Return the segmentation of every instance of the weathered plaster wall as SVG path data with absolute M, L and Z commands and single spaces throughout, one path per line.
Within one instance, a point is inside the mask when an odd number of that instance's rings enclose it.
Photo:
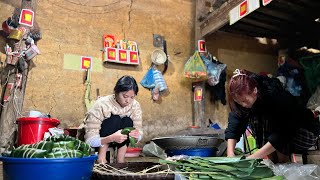
M 125 37 L 138 43 L 140 52 L 141 63 L 138 67 L 114 64 L 103 64 L 103 72 L 92 72 L 92 98 L 96 97 L 95 91 L 98 87 L 101 95 L 111 94 L 116 80 L 126 74 L 133 75 L 139 83 L 150 66 L 150 54 L 154 50 L 152 34 L 160 34 L 166 37 L 168 48 L 168 53 L 171 58 L 167 72 L 164 76 L 169 88 L 169 93 L 156 103 L 151 100 L 150 92 L 139 85 L 140 90 L 137 99 L 141 104 L 143 111 L 144 128 L 145 134 L 143 143 L 156 136 L 163 136 L 183 129 L 192 124 L 192 103 L 193 95 L 191 91 L 191 83 L 182 76 L 184 64 L 194 51 L 194 11 L 195 1 L 191 0 L 122 0 L 118 1 L 104 0 L 44 0 L 39 1 L 36 14 L 36 19 L 42 30 L 43 38 L 37 43 L 42 54 L 33 59 L 33 66 L 29 73 L 23 111 L 38 110 L 44 113 L 49 113 L 60 120 L 63 127 L 68 126 L 78 126 L 81 122 L 85 113 L 84 95 L 85 89 L 83 82 L 85 72 L 81 71 L 64 69 L 64 54 L 72 54 L 101 58 L 102 34 L 112 34 L 120 38 Z M 244 51 L 258 52 L 265 48 L 247 40 L 222 36 L 212 36 L 207 39 L 208 50 L 216 56 L 219 48 Z M 205 99 L 206 105 L 205 119 L 211 118 L 226 127 L 228 108 L 220 103 L 210 103 L 208 92 Z M 0 0 L 0 20 L 4 20 L 11 15 L 15 7 L 20 7 L 19 1 Z M 1 47 L 4 46 L 5 39 L 1 37 Z M 272 53 L 269 48 L 265 53 Z M 236 48 L 237 44 L 240 48 Z
M 92 98 L 96 97 L 95 89 L 100 88 L 100 95 L 107 95 L 113 92 L 113 88 L 118 78 L 126 74 L 133 75 L 139 83 L 150 66 L 150 57 L 153 50 L 153 34 L 162 34 L 167 41 L 168 53 L 171 58 L 168 70 L 164 77 L 169 88 L 169 94 L 162 97 L 162 101 L 156 102 L 151 101 L 150 91 L 139 85 L 140 90 L 136 99 L 140 102 L 143 110 L 143 115 L 145 136 L 144 142 L 158 135 L 165 135 L 183 129 L 192 124 L 192 112 L 191 85 L 183 79 L 182 72 L 184 63 L 193 52 L 194 48 L 194 0 L 179 0 L 175 1 L 165 0 L 154 1 L 146 0 L 130 0 L 110 1 L 94 0 L 90 1 L 84 0 L 77 1 L 71 0 L 45 0 L 39 1 L 36 14 L 36 19 L 40 26 L 44 37 L 37 43 L 42 54 L 33 59 L 34 66 L 29 73 L 23 111 L 38 110 L 44 113 L 50 113 L 52 117 L 57 118 L 61 121 L 62 126 L 77 126 L 82 122 L 85 112 L 84 96 L 85 88 L 83 81 L 85 72 L 81 71 L 63 69 L 64 54 L 73 54 L 101 58 L 102 34 L 112 34 L 119 38 L 125 37 L 138 43 L 140 52 L 141 64 L 137 67 L 113 64 L 103 64 L 103 72 L 92 72 Z M 19 1 L 11 1 L 1 0 L 0 20 L 4 20 L 12 14 L 14 7 L 20 7 Z

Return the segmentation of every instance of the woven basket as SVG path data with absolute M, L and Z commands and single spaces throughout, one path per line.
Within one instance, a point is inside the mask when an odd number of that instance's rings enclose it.
M 94 170 L 93 169 L 92 179 L 95 180 L 146 180 L 151 180 L 149 179 L 156 180 L 173 180 L 175 175 L 173 174 L 155 174 L 155 172 L 162 171 L 168 168 L 165 165 L 158 168 L 153 169 L 153 170 L 148 172 L 148 173 L 141 175 L 122 174 L 118 173 L 106 173 L 108 172 L 101 173 Z M 109 165 L 117 169 L 124 169 L 127 171 L 133 172 L 134 173 L 139 172 L 152 167 L 160 164 L 149 162 L 132 162 L 128 163 L 124 163 L 120 164 L 121 163 L 114 163 Z

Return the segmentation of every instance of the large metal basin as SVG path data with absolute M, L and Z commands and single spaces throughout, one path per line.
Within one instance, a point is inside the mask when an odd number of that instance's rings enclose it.
M 216 137 L 198 136 L 173 136 L 171 137 L 163 137 L 153 138 L 152 141 L 160 147 L 165 150 L 182 150 L 186 149 L 203 148 L 214 148 L 218 149 L 220 145 L 220 144 L 224 142 L 224 140 Z

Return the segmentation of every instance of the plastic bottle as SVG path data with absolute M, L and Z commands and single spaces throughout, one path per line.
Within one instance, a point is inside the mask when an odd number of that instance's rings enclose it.
M 254 153 L 257 149 L 256 148 L 256 142 L 255 138 L 251 135 L 249 135 L 248 137 L 247 135 L 248 146 L 246 146 L 248 150 L 253 151 L 250 153 Z

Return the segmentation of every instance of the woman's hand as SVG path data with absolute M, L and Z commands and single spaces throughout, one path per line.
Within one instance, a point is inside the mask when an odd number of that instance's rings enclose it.
M 125 141 L 126 139 L 127 141 L 127 135 L 125 135 L 121 134 L 121 130 L 118 130 L 118 131 L 114 133 L 110 136 L 112 136 L 112 141 L 117 143 L 121 143 Z
M 139 130 L 135 129 L 136 130 L 132 130 L 129 134 L 129 136 L 134 137 L 136 139 L 138 139 L 140 135 L 140 134 Z
M 276 149 L 272 146 L 270 142 L 267 142 L 265 145 L 256 152 L 253 154 L 247 157 L 248 159 L 259 158 L 257 159 L 264 158 L 266 156 L 267 156 L 275 151 Z
M 233 157 L 235 156 L 234 149 L 235 151 L 235 146 L 237 142 L 237 140 L 235 139 L 228 139 L 227 144 L 227 157 Z
M 235 154 L 233 153 L 227 153 L 227 157 L 235 157 Z

